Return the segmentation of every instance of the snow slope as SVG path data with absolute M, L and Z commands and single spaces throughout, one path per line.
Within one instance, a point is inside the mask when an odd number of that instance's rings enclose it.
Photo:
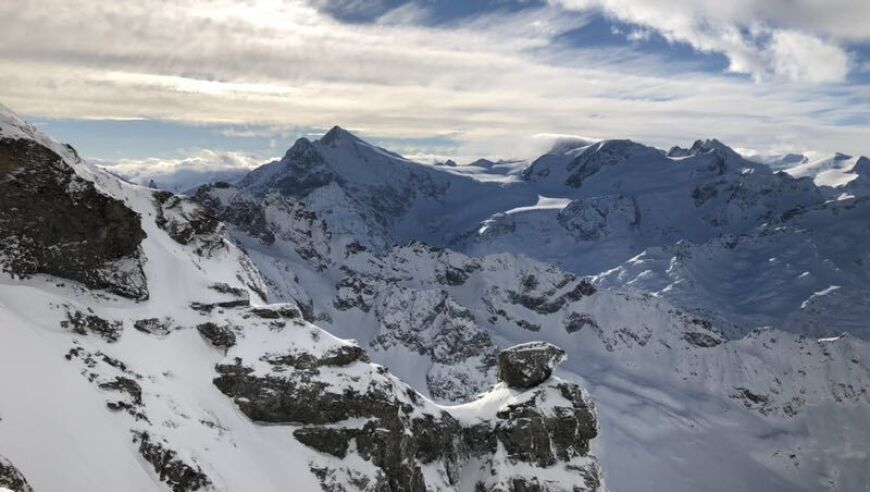
M 813 161 L 801 163 L 791 167 L 786 168 L 785 172 L 797 178 L 806 177 L 810 177 L 817 185 L 835 188 L 842 187 L 857 178 L 855 170 L 856 163 L 861 157 L 853 157 L 839 153 L 833 156 Z
M 273 194 L 262 200 L 239 188 L 201 189 L 196 198 L 229 222 L 232 235 L 243 245 L 263 273 L 275 300 L 292 300 L 302 306 L 306 316 L 341 336 L 354 338 L 369 350 L 372 357 L 420 390 L 441 401 L 460 401 L 487 387 L 495 378 L 493 355 L 499 348 L 531 340 L 545 340 L 566 348 L 569 358 L 562 366 L 564 375 L 583 379 L 598 405 L 602 428 L 598 452 L 611 490 L 639 490 L 652 486 L 657 490 L 816 490 L 820 486 L 834 490 L 850 490 L 867 481 L 866 433 L 845 430 L 865 427 L 870 417 L 870 380 L 866 342 L 852 336 L 822 341 L 773 329 L 758 330 L 739 338 L 740 330 L 725 321 L 689 313 L 658 297 L 596 288 L 576 276 L 528 258 L 504 254 L 476 258 L 415 242 L 382 253 L 365 248 L 353 235 L 334 233 L 326 222 L 296 199 Z

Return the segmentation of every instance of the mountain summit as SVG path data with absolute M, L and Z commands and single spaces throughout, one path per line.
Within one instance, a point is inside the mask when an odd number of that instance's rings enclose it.
M 348 131 L 337 125 L 333 127 L 319 139 L 319 142 L 327 146 L 335 146 L 342 143 L 348 144 L 349 143 L 362 143 L 368 145 L 368 144 Z

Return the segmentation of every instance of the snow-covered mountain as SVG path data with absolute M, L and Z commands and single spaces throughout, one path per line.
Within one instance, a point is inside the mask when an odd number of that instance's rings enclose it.
M 860 268 L 861 238 L 867 235 L 861 201 L 833 201 L 809 180 L 795 178 L 748 161 L 714 140 L 666 153 L 628 141 L 603 142 L 579 147 L 562 146 L 532 163 L 525 172 L 479 180 L 480 170 L 411 163 L 335 128 L 323 142 L 298 141 L 283 160 L 265 166 L 235 186 L 225 184 L 201 188 L 193 198 L 220 216 L 263 274 L 272 300 L 297 302 L 306 317 L 340 336 L 356 338 L 376 360 L 438 402 L 462 401 L 496 381 L 494 355 L 501 347 L 541 339 L 565 348 L 570 357 L 561 367 L 563 376 L 584 380 L 600 410 L 602 433 L 597 442 L 608 484 L 614 490 L 639 490 L 653 486 L 669 490 L 851 490 L 867 481 L 865 445 L 868 434 L 847 432 L 870 421 L 870 384 L 865 337 L 867 279 Z M 789 270 L 768 279 L 783 266 L 766 264 L 774 251 L 785 260 L 819 267 L 791 286 Z M 374 204 L 387 197 L 403 196 L 402 206 L 387 212 Z M 837 279 L 848 299 L 815 287 Z M 805 305 L 791 315 L 791 326 L 767 322 L 791 311 L 792 304 Z M 473 190 L 462 205 L 452 189 Z M 573 273 L 529 257 L 558 262 Z M 661 263 L 643 260 L 660 250 Z M 402 189 L 408 179 L 425 185 Z M 352 176 L 372 168 L 360 183 Z M 361 235 L 377 231 L 378 242 Z M 492 213 L 492 204 L 502 204 L 504 211 Z M 432 243 L 468 251 L 471 256 Z M 587 280 L 577 274 L 599 273 Z M 801 258 L 808 248 L 815 256 Z
M 765 326 L 829 337 L 850 330 L 855 336 L 867 337 L 865 298 L 868 286 L 865 210 L 868 193 L 865 158 L 852 158 L 852 180 L 836 188 L 816 185 L 810 178 L 798 178 L 745 159 L 717 140 L 698 141 L 689 149 L 676 147 L 667 152 L 626 140 L 561 143 L 522 170 L 514 165 L 511 172 L 486 173 L 486 166 L 431 166 L 415 163 L 371 145 L 337 127 L 318 141 L 298 140 L 282 159 L 259 168 L 233 188 L 257 201 L 279 194 L 320 218 L 333 234 L 346 235 L 382 255 L 391 245 L 419 241 L 476 256 L 505 253 L 529 256 L 579 275 L 594 275 L 607 286 L 661 295 L 677 305 L 734 326 L 740 335 Z M 835 309 L 832 315 L 845 318 L 841 324 L 823 321 L 828 308 L 810 309 L 831 286 L 840 288 L 827 301 L 854 305 L 854 309 Z M 830 216 L 845 218 L 831 222 Z
M 850 188 L 828 187 L 748 160 L 714 139 L 666 152 L 626 140 L 564 141 L 531 163 L 478 161 L 467 166 L 419 164 L 365 142 L 338 126 L 316 142 L 300 138 L 280 160 L 264 165 L 237 182 L 204 186 L 187 198 L 123 183 L 3 111 L 0 187 L 25 187 L 0 209 L 4 246 L 0 306 L 5 342 L 0 348 L 3 371 L 25 376 L 0 380 L 0 435 L 0 488 L 28 480 L 35 490 L 171 490 L 488 491 L 604 490 L 651 490 L 862 490 L 870 480 L 870 387 L 868 237 L 868 196 L 859 185 L 866 159 L 856 159 Z M 109 468 L 105 481 L 51 464 L 68 461 L 67 455 Z M 67 221 L 45 220 L 62 210 Z
M 850 156 L 838 153 L 832 156 L 818 160 L 803 162 L 783 170 L 794 177 L 809 177 L 819 186 L 833 191 L 838 198 L 845 198 L 849 196 L 867 196 L 870 192 L 870 160 L 863 156 Z
M 768 156 L 747 156 L 748 159 L 763 163 L 776 170 L 782 171 L 797 178 L 811 178 L 816 185 L 828 191 L 833 192 L 835 197 L 844 198 L 856 191 L 861 196 L 867 196 L 870 168 L 870 162 L 866 156 L 852 156 L 840 153 L 812 159 L 801 154 L 792 154 Z
M 834 188 L 841 187 L 859 177 L 858 162 L 863 157 L 854 157 L 839 153 L 832 156 L 816 160 L 805 159 L 782 169 L 793 177 L 811 177 L 816 185 Z
M 497 354 L 498 382 L 462 405 L 435 404 L 369 358 L 365 350 L 306 321 L 294 303 L 266 304 L 266 285 L 246 254 L 227 238 L 225 226 L 206 208 L 170 193 L 132 185 L 80 160 L 71 148 L 55 143 L 0 106 L 0 373 L 0 488 L 17 491 L 269 491 L 300 490 L 359 491 L 486 490 L 596 491 L 604 488 L 590 442 L 597 434 L 597 416 L 588 395 L 576 384 L 550 375 L 566 354 L 560 348 L 541 342 L 512 347 Z

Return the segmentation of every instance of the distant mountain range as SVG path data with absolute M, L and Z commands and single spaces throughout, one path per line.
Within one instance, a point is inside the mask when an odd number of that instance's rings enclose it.
M 630 141 L 563 142 L 533 162 L 461 166 L 420 164 L 370 144 L 336 126 L 319 141 L 298 140 L 282 159 L 262 166 L 237 183 L 201 187 L 192 198 L 215 212 L 262 272 L 272 300 L 296 302 L 311 320 L 335 333 L 358 340 L 370 355 L 436 401 L 463 401 L 494 382 L 493 354 L 501 347 L 529 340 L 546 340 L 567 349 L 563 371 L 586 382 L 598 404 L 603 428 L 599 453 L 613 490 L 639 490 L 651 483 L 673 490 L 813 490 L 820 480 L 847 491 L 865 473 L 848 450 L 860 437 L 833 433 L 850 444 L 835 453 L 825 442 L 834 437 L 811 430 L 824 419 L 826 429 L 847 429 L 870 417 L 866 357 L 870 303 L 868 196 L 856 185 L 866 180 L 865 158 L 855 158 L 855 180 L 829 188 L 749 160 L 714 139 L 667 152 Z M 636 472 L 608 474 L 629 467 Z

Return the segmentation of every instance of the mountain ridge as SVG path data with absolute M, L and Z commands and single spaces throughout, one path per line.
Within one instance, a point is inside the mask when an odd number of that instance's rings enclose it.
M 367 248 L 355 236 L 331 230 L 331 223 L 297 197 L 272 194 L 262 198 L 249 195 L 243 187 L 201 188 L 195 198 L 229 223 L 233 234 L 259 266 L 276 299 L 293 299 L 310 318 L 369 347 L 371 356 L 437 400 L 459 401 L 487 386 L 494 376 L 492 354 L 500 347 L 539 338 L 565 347 L 569 355 L 564 371 L 587 382 L 601 410 L 604 470 L 629 466 L 620 447 L 637 445 L 630 465 L 644 472 L 632 477 L 619 475 L 606 478 L 611 487 L 632 490 L 650 476 L 676 490 L 695 490 L 705 479 L 693 470 L 728 445 L 716 429 L 770 425 L 784 429 L 811 425 L 814 418 L 842 419 L 847 408 L 864 408 L 868 388 L 853 383 L 867 379 L 866 366 L 859 355 L 867 342 L 847 337 L 829 343 L 769 328 L 745 332 L 708 311 L 686 311 L 673 306 L 660 297 L 616 291 L 602 279 L 592 279 L 606 286 L 601 290 L 580 277 L 532 259 L 507 253 L 469 256 L 417 240 L 382 250 Z M 810 471 L 816 454 L 802 444 L 771 444 L 743 434 L 738 442 L 769 458 L 743 463 L 744 470 L 719 473 L 723 490 L 764 483 L 771 491 L 787 487 L 800 489 L 799 482 L 823 471 Z M 680 456 L 686 467 L 652 459 L 650 451 L 632 440 L 643 424 L 607 417 L 626 414 L 626 403 L 632 408 L 656 408 L 643 413 L 645 420 L 674 435 L 696 443 L 704 432 L 718 451 L 696 447 L 692 457 Z M 822 418 L 816 412 L 829 398 L 843 406 Z M 727 415 L 719 425 L 712 422 L 706 412 Z M 665 479 L 663 475 L 685 477 L 683 486 Z M 824 382 L 831 374 L 843 374 L 834 381 Z M 785 376 L 804 373 L 808 379 Z
M 74 270 L 28 272 L 27 276 L 0 272 L 0 324 L 4 340 L 0 348 L 0 394 L 0 486 L 23 490 L 155 491 L 286 491 L 287 483 L 304 490 L 349 490 L 368 491 L 479 490 L 604 491 L 600 469 L 588 443 L 597 435 L 597 418 L 587 393 L 576 384 L 550 375 L 558 360 L 547 355 L 559 349 L 544 344 L 516 349 L 522 353 L 504 358 L 504 376 L 477 399 L 458 407 L 437 405 L 370 360 L 358 344 L 336 337 L 305 320 L 295 303 L 266 304 L 266 285 L 246 253 L 231 242 L 225 225 L 201 205 L 170 193 L 128 184 L 110 174 L 52 151 L 41 143 L 63 150 L 46 136 L 18 131 L 20 120 L 0 112 L 0 144 L 9 145 L 13 165 L 0 155 L 0 186 L 27 186 L 42 179 L 51 181 L 60 168 L 73 184 L 51 192 L 75 205 L 67 210 L 69 218 L 100 217 L 100 209 L 75 209 L 84 191 L 88 201 L 109 200 L 136 216 L 127 218 L 143 230 L 136 247 L 148 296 L 123 296 L 80 275 L 97 269 L 92 263 L 77 263 Z M 29 204 L 36 209 L 28 232 L 53 228 L 39 211 L 40 204 L 53 198 L 34 193 Z M 26 249 L 66 247 L 52 234 L 33 234 Z M 78 240 L 79 248 L 98 247 L 102 234 L 88 234 Z M 2 238 L 15 236 L 17 224 L 0 220 Z M 51 153 L 51 160 L 34 159 L 33 147 Z M 518 381 L 516 374 L 540 374 L 533 381 Z
M 834 200 L 852 195 L 856 199 L 839 203 L 839 207 L 863 208 L 863 177 L 838 188 L 818 186 L 806 177 L 794 177 L 745 159 L 716 139 L 698 140 L 688 149 L 675 148 L 667 152 L 627 140 L 602 141 L 582 146 L 563 146 L 533 161 L 522 173 L 500 176 L 501 181 L 480 181 L 475 175 L 446 166 L 429 166 L 411 162 L 366 143 L 339 127 L 335 134 L 346 135 L 345 144 L 332 139 L 328 148 L 310 140 L 305 146 L 318 165 L 310 169 L 304 159 L 290 155 L 253 173 L 237 186 L 260 196 L 273 192 L 299 198 L 304 206 L 325 220 L 333 234 L 345 234 L 382 253 L 394 245 L 416 240 L 477 256 L 505 252 L 528 255 L 581 275 L 602 275 L 614 269 L 630 270 L 632 258 L 655 251 L 670 251 L 670 259 L 678 256 L 673 246 L 684 240 L 696 245 L 723 243 L 744 244 L 726 238 L 755 237 L 755 242 L 766 242 L 774 230 L 796 246 L 808 242 L 793 218 L 810 209 L 837 209 Z M 711 304 L 679 297 L 665 284 L 644 291 L 660 292 L 675 303 L 693 309 L 707 310 L 747 303 L 739 296 L 764 296 L 758 289 L 723 296 L 713 293 Z M 784 307 L 761 318 L 725 313 L 743 325 L 742 334 L 766 324 L 788 328 L 780 321 L 789 309 L 796 313 L 811 293 L 803 286 L 804 299 L 783 299 Z M 832 260 L 839 270 L 861 258 L 856 250 L 841 260 L 811 254 L 797 260 L 804 269 L 793 275 L 826 269 Z M 609 285 L 632 289 L 628 275 L 610 276 Z M 834 239 L 814 235 L 815 249 L 827 250 Z M 840 333 L 814 321 L 818 337 Z M 812 293 L 828 288 L 819 279 Z M 654 275 L 667 275 L 664 261 Z M 772 269 L 757 258 L 755 268 Z M 248 179 L 261 173 L 254 186 Z M 281 179 L 288 179 L 293 185 L 285 188 Z M 858 326 L 858 314 L 850 326 Z M 868 336 L 861 329 L 855 335 Z M 773 270 L 768 275 L 782 275 Z

